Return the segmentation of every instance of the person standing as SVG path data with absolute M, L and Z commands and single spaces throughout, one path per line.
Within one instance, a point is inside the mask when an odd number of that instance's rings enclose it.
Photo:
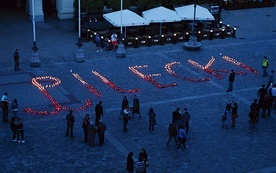
M 123 130 L 125 133 L 128 132 L 127 125 L 130 118 L 129 119 L 129 115 L 130 111 L 128 107 L 124 109 L 123 114 Z
M 268 74 L 268 82 L 266 88 L 267 90 L 272 83 L 273 86 L 274 82 L 274 70 L 270 70 L 272 71 Z
M 11 108 L 14 114 L 14 117 L 17 117 L 18 107 L 17 99 L 14 99 L 11 105 Z
M 237 109 L 238 111 L 238 105 L 235 101 L 232 106 L 231 104 L 232 113 L 231 117 L 232 123 L 231 127 L 234 128 L 235 128 L 235 121 L 237 117 L 238 119 Z
M 233 90 L 233 83 L 235 79 L 235 74 L 234 70 L 231 70 L 231 72 L 229 76 L 229 80 L 228 78 L 229 82 L 229 87 L 227 91 L 226 92 L 234 91 Z
M 156 124 L 156 115 L 154 111 L 153 112 L 153 108 L 150 108 L 148 113 L 149 119 L 149 129 L 150 133 L 153 133 L 154 129 L 154 127 Z
M 96 146 L 94 144 L 94 140 L 96 132 L 97 131 L 95 125 L 94 127 L 93 121 L 90 121 L 89 125 L 87 127 L 88 143 L 88 145 L 94 147 L 92 146 Z
M 8 123 L 8 119 L 9 107 L 9 103 L 7 99 L 3 99 L 1 101 L 1 106 L 3 114 L 3 121 L 4 123 Z M 3 98 L 5 96 L 1 97 Z
M 185 124 L 186 133 L 188 134 L 189 130 L 189 125 L 190 115 L 188 111 L 187 112 L 187 108 L 184 108 L 184 112 L 182 116 L 183 116 L 183 120 Z
M 172 114 L 172 122 L 177 122 L 181 119 L 180 108 L 177 108 Z
M 75 120 L 73 113 L 72 109 L 71 111 L 70 109 L 69 114 L 68 113 L 66 117 L 67 123 L 66 137 L 67 136 L 69 135 L 69 128 L 70 130 L 70 134 L 71 138 L 74 138 L 73 133 L 73 127 Z
M 134 114 L 139 114 L 139 118 L 141 118 L 142 117 L 140 113 L 140 102 L 136 95 L 134 95 L 133 102 L 132 113 L 132 117 L 131 118 L 135 117 L 134 116 Z
M 127 108 L 129 104 L 128 100 L 126 96 L 124 96 L 122 102 L 121 106 L 121 110 L 120 115 L 121 115 L 120 119 L 123 119 L 123 114 L 124 116 L 123 112 L 125 109 L 126 108 Z
M 13 134 L 13 140 L 11 141 L 16 142 L 17 141 L 16 136 L 17 138 L 16 133 L 17 135 L 17 131 L 16 127 L 15 122 L 17 118 L 16 117 L 12 117 L 10 123 L 10 129 L 12 130 Z
M 13 55 L 14 59 L 14 71 L 16 71 L 20 70 L 19 67 L 19 54 L 18 49 L 16 49 Z
M 171 140 L 171 138 L 174 138 L 176 146 L 177 146 L 177 123 L 175 122 L 171 122 L 168 128 L 169 136 L 169 137 L 167 141 L 167 147 L 169 147 L 169 144 Z
M 268 75 L 267 71 L 268 65 L 269 67 L 269 62 L 266 56 L 264 56 L 263 63 L 262 62 L 263 73 L 262 77 L 264 77 Z
M 17 117 L 15 122 L 16 132 L 17 130 L 17 135 L 18 143 L 25 143 L 24 137 L 24 133 L 23 124 L 20 117 Z M 21 137 L 21 141 L 19 135 L 19 133 Z
M 99 121 L 103 115 L 103 112 L 102 101 L 98 101 L 100 102 L 95 106 L 95 112 L 96 116 L 95 121 L 95 126 L 97 126 L 99 122 Z
M 97 131 L 99 138 L 99 144 L 101 147 L 104 143 L 104 134 L 106 130 L 106 125 L 102 122 L 102 118 L 101 120 L 100 118 L 99 123 L 97 126 Z
M 118 45 L 117 36 L 117 34 L 113 32 L 111 36 L 111 42 L 113 46 L 113 50 L 115 51 Z
M 127 169 L 128 173 L 133 173 L 134 169 L 134 159 L 132 158 L 133 154 L 133 152 L 131 152 L 128 154 L 127 161 L 127 166 L 126 171 Z
M 139 154 L 139 158 L 138 161 L 140 162 L 144 162 L 145 168 L 145 169 L 144 173 L 146 173 L 146 167 L 150 166 L 149 165 L 148 160 L 148 156 L 146 150 L 143 148 L 142 148 Z
M 87 133 L 87 126 L 89 125 L 90 121 L 90 119 L 89 114 L 86 114 L 85 119 L 84 117 L 82 127 L 84 131 L 84 142 L 88 142 Z
M 187 144 L 186 146 L 186 141 L 187 137 L 186 134 L 185 127 L 181 126 L 180 128 L 179 126 L 178 135 L 179 142 L 177 148 L 178 151 L 182 151 L 181 150 L 180 148 L 181 144 L 186 148 L 188 148 Z
M 228 128 L 230 120 L 231 114 L 232 116 L 231 108 L 231 104 L 228 103 L 226 106 L 224 113 L 225 119 L 221 121 L 223 121 L 223 123 L 222 127 L 226 129 Z

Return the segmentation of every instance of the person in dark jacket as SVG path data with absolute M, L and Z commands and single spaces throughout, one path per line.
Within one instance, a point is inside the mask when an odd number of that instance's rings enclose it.
M 100 102 L 95 106 L 95 115 L 96 113 L 95 126 L 97 126 L 99 122 L 99 121 L 103 115 L 103 112 L 102 101 L 98 101 Z
M 67 126 L 66 135 L 67 137 L 69 133 L 69 128 L 70 130 L 70 134 L 71 138 L 74 138 L 73 133 L 73 127 L 75 120 L 74 116 L 73 115 L 73 111 L 71 110 L 70 109 L 69 114 L 67 114 L 66 118 L 67 122 Z
M 235 79 L 235 74 L 234 70 L 231 70 L 231 72 L 229 76 L 229 80 L 228 78 L 229 82 L 229 87 L 227 91 L 226 92 L 234 91 L 233 90 L 233 83 Z
M 181 118 L 180 108 L 177 108 L 172 114 L 172 122 L 178 122 Z
M 144 162 L 145 166 L 145 167 L 149 166 L 148 163 L 148 156 L 146 151 L 143 147 L 143 150 L 142 148 L 139 154 L 139 158 L 138 161 L 140 162 Z M 144 173 L 146 173 L 146 169 L 145 169 Z
M 150 133 L 153 133 L 154 129 L 154 127 L 156 124 L 156 115 L 153 110 L 153 108 L 150 108 L 148 113 L 149 119 L 149 129 Z
M 178 145 L 177 140 L 177 122 L 174 122 L 170 123 L 170 124 L 168 128 L 169 135 L 169 139 L 167 141 L 167 147 L 169 147 L 169 144 L 171 140 L 171 138 L 174 138 L 176 146 Z
M 132 117 L 131 118 L 135 117 L 134 116 L 134 114 L 139 114 L 139 118 L 141 118 L 142 117 L 140 111 L 140 102 L 136 95 L 134 95 L 133 102 L 132 113 Z
M 134 161 L 132 157 L 133 156 L 133 152 L 131 152 L 128 154 L 127 161 L 127 166 L 126 170 L 130 173 L 133 173 L 134 169 Z
M 106 130 L 106 125 L 102 122 L 102 118 L 101 120 L 100 118 L 99 123 L 97 126 L 97 131 L 99 138 L 99 145 L 103 145 L 104 143 L 104 134 Z
M 18 108 L 18 104 L 17 99 L 14 99 L 12 103 L 11 104 L 11 108 L 14 114 L 14 117 L 17 117 Z
M 12 130 L 13 134 L 13 140 L 11 141 L 16 142 L 17 141 L 16 136 L 17 138 L 16 134 L 17 134 L 16 124 L 15 126 L 16 117 L 12 117 L 10 123 L 10 129 Z
M 90 121 L 90 123 L 87 127 L 88 142 L 88 145 L 93 147 L 94 145 L 95 147 L 94 143 L 94 139 L 96 134 L 96 130 L 97 131 L 95 126 L 94 125 L 93 121 Z
M 18 49 L 16 49 L 13 55 L 14 59 L 14 71 L 16 71 L 20 70 L 19 67 L 19 54 Z
M 190 114 L 187 110 L 187 108 L 184 108 L 184 112 L 182 116 L 183 117 L 183 121 L 185 124 L 185 128 L 187 135 L 189 131 L 189 126 Z
M 5 100 L 6 101 L 1 101 L 1 106 L 3 114 L 3 121 L 4 123 L 8 123 L 8 119 L 9 109 L 9 105 L 8 107 L 9 103 L 9 102 Z
M 24 137 L 24 133 L 23 124 L 20 117 L 17 117 L 15 121 L 15 125 L 17 133 L 18 144 L 19 143 L 25 143 Z M 21 141 L 19 135 L 19 133 L 21 137 Z
M 82 127 L 84 131 L 84 142 L 88 142 L 87 135 L 87 127 L 90 123 L 90 119 L 89 114 L 86 114 L 86 115 L 83 121 Z
M 121 115 L 120 119 L 124 119 L 123 118 L 124 113 L 123 113 L 126 108 L 128 108 L 129 103 L 127 98 L 125 95 L 122 101 L 121 108 L 120 116 Z

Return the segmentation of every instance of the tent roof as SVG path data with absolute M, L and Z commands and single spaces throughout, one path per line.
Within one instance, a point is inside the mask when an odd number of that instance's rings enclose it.
M 133 26 L 149 25 L 149 22 L 137 14 L 129 10 L 125 9 L 126 10 L 122 10 L 122 27 Z M 103 16 L 106 20 L 116 27 L 121 27 L 121 11 L 115 11 L 117 12 L 113 12 L 105 14 Z
M 181 19 L 177 14 L 175 11 L 169 9 L 162 6 L 161 6 L 142 12 L 142 14 L 143 18 L 152 23 L 159 23 L 174 22 L 181 21 Z
M 175 8 L 176 13 L 177 13 L 182 20 L 194 20 L 194 4 L 190 5 Z M 207 21 L 214 20 L 214 19 L 213 15 L 209 12 L 209 10 L 201 6 L 197 5 L 196 6 L 196 13 L 195 20 L 203 20 Z

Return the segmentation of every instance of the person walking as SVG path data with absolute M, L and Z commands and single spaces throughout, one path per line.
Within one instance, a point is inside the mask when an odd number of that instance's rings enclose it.
M 171 138 L 174 138 L 176 146 L 178 146 L 177 137 L 177 122 L 171 122 L 169 125 L 168 129 L 169 137 L 167 141 L 167 145 L 166 145 L 168 148 L 171 140 Z
M 13 55 L 14 59 L 14 71 L 19 71 L 20 70 L 19 67 L 19 52 L 18 51 L 20 50 L 16 49 Z
M 187 135 L 186 134 L 185 127 L 184 126 L 180 126 L 178 132 L 178 138 L 179 142 L 177 148 L 178 151 L 181 151 L 180 146 L 181 148 L 181 144 L 185 147 L 183 148 L 188 148 L 188 146 L 186 144 Z
M 236 120 L 235 122 L 236 118 L 238 118 L 238 112 L 237 114 L 238 106 L 238 105 L 235 101 L 232 106 L 231 104 L 231 109 L 232 109 L 231 113 L 232 111 L 231 118 L 232 122 L 231 127 L 234 128 L 235 128 L 235 124 Z
M 268 74 L 268 82 L 266 88 L 267 90 L 272 83 L 273 86 L 274 82 L 274 70 L 270 70 L 272 71 Z
M 150 133 L 153 133 L 154 129 L 154 127 L 156 124 L 156 115 L 154 111 L 153 112 L 153 108 L 150 108 L 148 113 L 149 119 L 149 129 Z
M 133 173 L 134 171 L 134 159 L 132 158 L 133 154 L 133 152 L 130 152 L 127 157 L 127 165 L 126 169 L 128 172 L 129 173 Z
M 228 78 L 229 82 L 229 87 L 227 91 L 226 92 L 234 91 L 233 90 L 233 83 L 235 79 L 235 74 L 234 70 L 231 70 L 231 72 L 229 76 L 229 80 Z
M 106 130 L 106 126 L 103 122 L 102 119 L 100 119 L 98 124 L 97 127 L 97 131 L 99 138 L 99 144 L 101 147 L 104 143 L 104 135 Z
M 125 133 L 128 132 L 127 125 L 130 118 L 129 115 L 130 111 L 128 107 L 126 107 L 123 112 L 123 130 Z
M 135 114 L 138 114 L 140 119 L 142 117 L 140 113 L 140 102 L 136 95 L 134 95 L 133 102 L 132 113 L 132 117 L 130 118 L 133 118 Z
M 184 108 L 184 112 L 182 116 L 183 117 L 183 121 L 185 124 L 185 128 L 187 135 L 189 131 L 189 126 L 190 114 L 187 110 L 187 108 Z
M 75 120 L 73 113 L 72 109 L 71 111 L 70 109 L 69 114 L 68 113 L 66 117 L 67 123 L 66 137 L 67 136 L 69 135 L 69 128 L 70 130 L 70 134 L 71 138 L 74 138 L 73 133 L 73 128 Z
M 83 120 L 82 129 L 83 127 L 84 135 L 84 142 L 88 142 L 87 133 L 87 127 L 90 123 L 90 118 L 89 114 L 86 114 L 85 118 Z
M 128 107 L 129 103 L 129 102 L 126 96 L 124 96 L 121 104 L 121 108 L 120 115 L 121 115 L 120 119 L 123 119 L 123 114 L 124 116 L 123 111 L 126 110 L 124 109 Z
M 264 77 L 268 75 L 267 71 L 268 65 L 269 67 L 269 62 L 266 56 L 264 56 L 262 65 L 263 73 L 262 77 Z
M 16 100 L 15 98 L 11 104 L 11 110 L 13 111 L 14 117 L 17 117 L 18 107 L 17 99 Z
M 94 139 L 96 134 L 96 130 L 97 131 L 95 126 L 94 125 L 93 121 L 90 121 L 89 125 L 87 127 L 88 143 L 88 145 L 92 147 L 96 145 L 94 145 Z
M 95 106 L 95 112 L 96 116 L 95 121 L 95 126 L 97 126 L 99 122 L 99 121 L 101 118 L 102 116 L 103 118 L 103 112 L 102 101 L 98 101 L 100 102 Z

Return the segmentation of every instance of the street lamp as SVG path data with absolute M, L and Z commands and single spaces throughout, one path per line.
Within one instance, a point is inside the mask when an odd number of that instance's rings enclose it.
M 124 58 L 126 56 L 126 52 L 125 47 L 123 43 L 123 38 L 122 23 L 122 19 L 123 21 L 122 16 L 123 4 L 123 0 L 121 0 L 121 17 L 120 21 L 121 20 L 120 35 L 120 39 L 117 51 L 116 52 L 116 56 L 119 58 Z
M 184 47 L 188 49 L 199 49 L 202 45 L 201 43 L 197 42 L 197 38 L 195 32 L 195 26 L 196 10 L 196 2 L 194 5 L 194 15 L 193 20 L 192 33 L 189 39 L 189 41 L 184 43 Z
M 38 49 L 36 43 L 36 37 L 35 22 L 35 17 L 34 0 L 32 0 L 32 16 L 33 32 L 33 48 L 32 46 L 33 51 L 30 64 L 31 67 L 40 67 L 41 65 L 39 57 L 39 54 L 37 52 Z
M 81 5 L 80 0 L 78 0 L 78 42 L 75 44 L 78 46 L 77 51 L 75 57 L 75 61 L 78 62 L 84 62 L 84 55 L 82 47 L 83 44 L 81 42 Z

